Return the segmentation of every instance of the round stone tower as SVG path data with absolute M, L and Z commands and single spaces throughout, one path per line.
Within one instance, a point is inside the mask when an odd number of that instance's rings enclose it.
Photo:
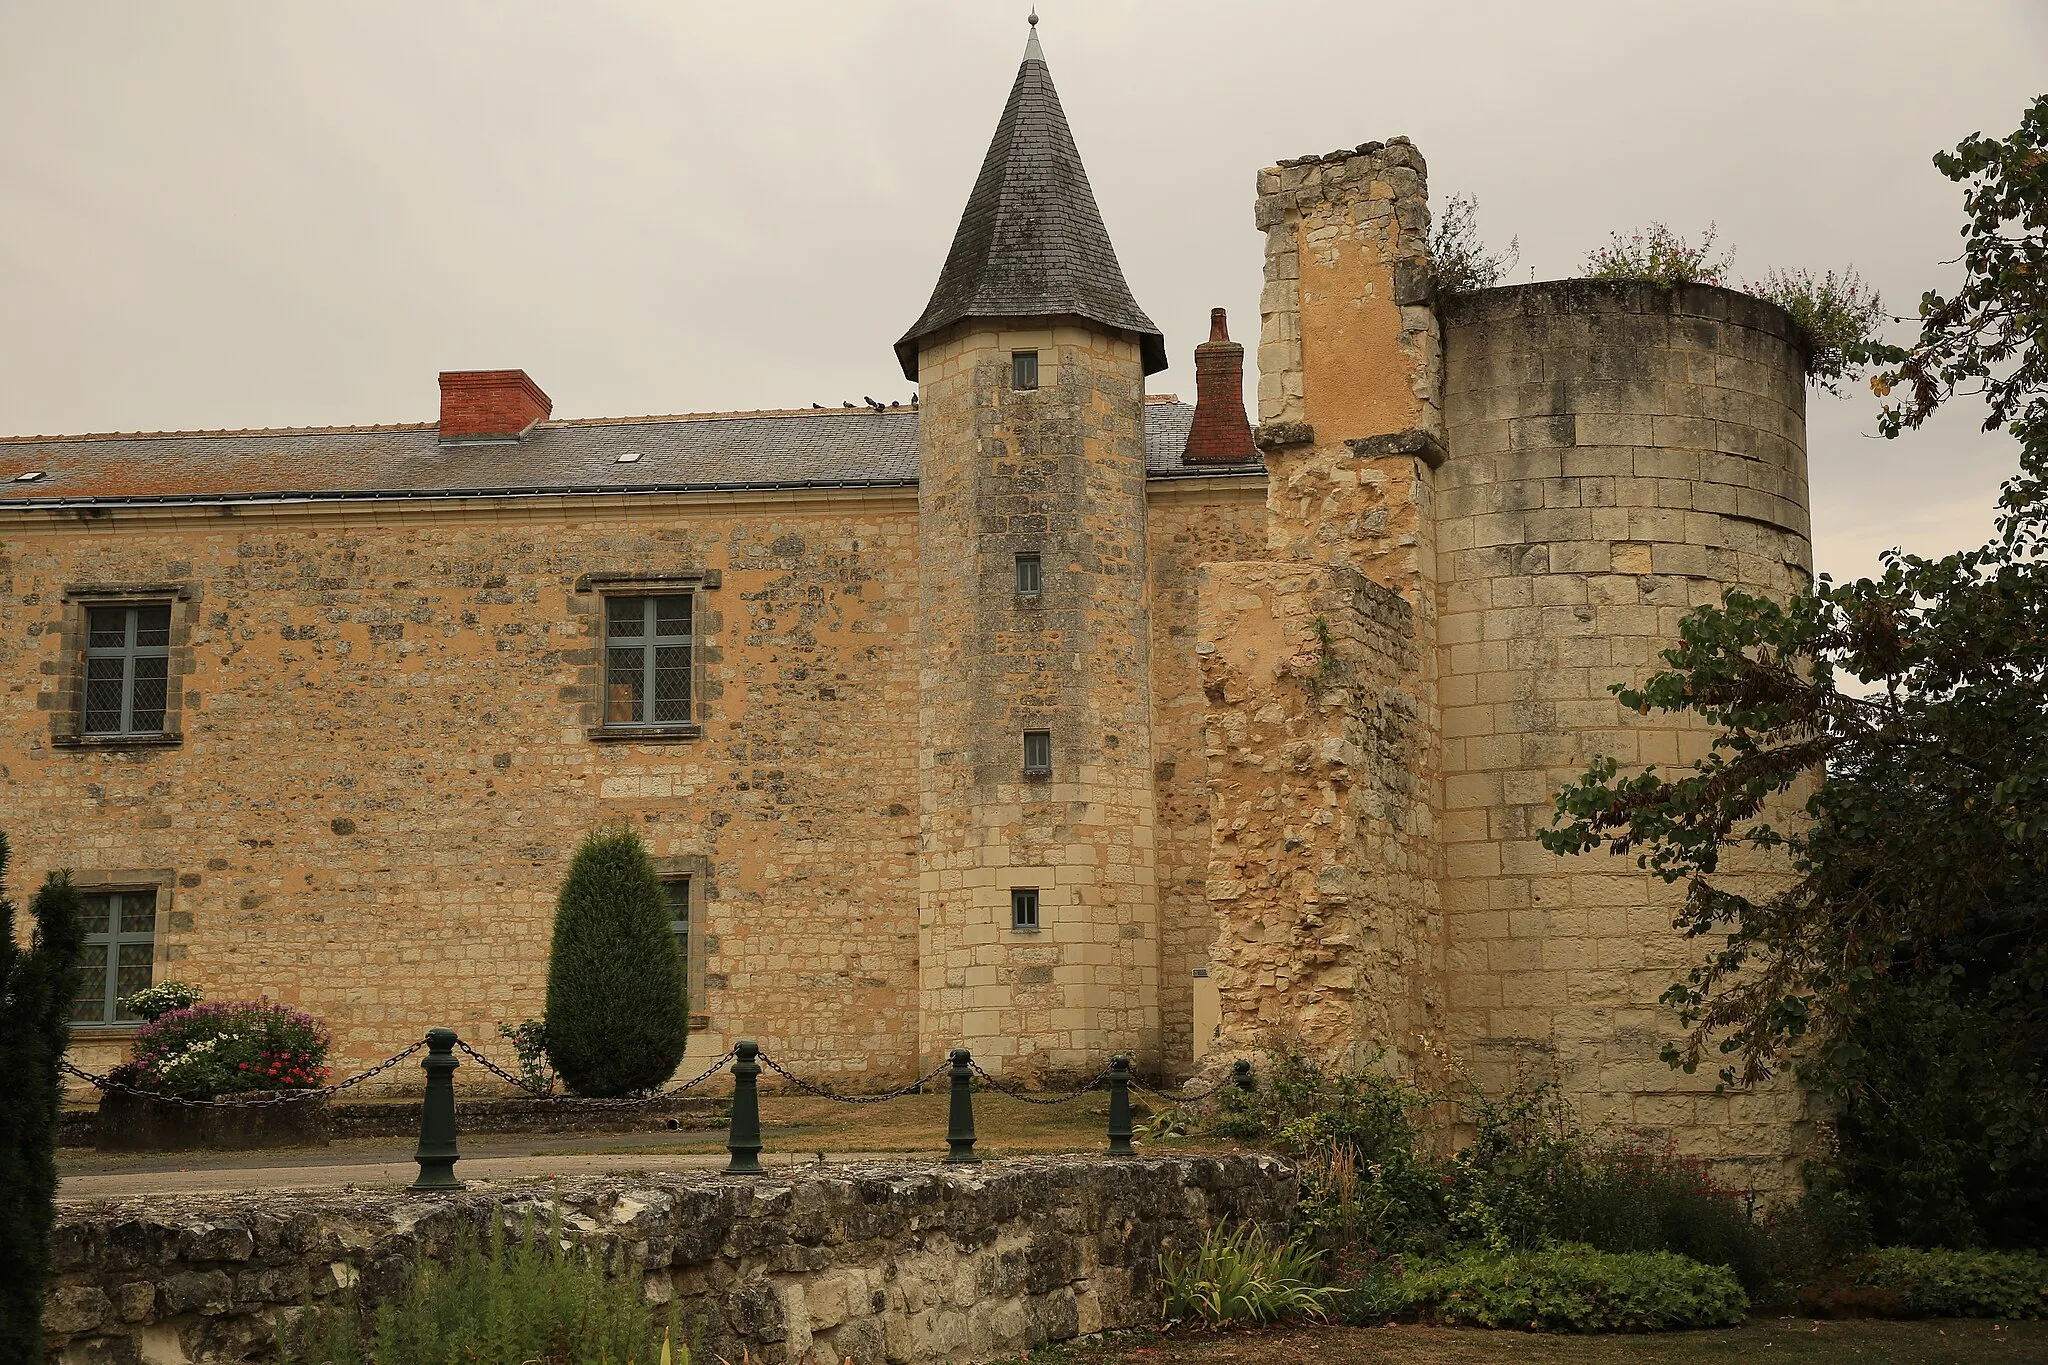
M 1438 473 L 1439 653 L 1444 754 L 1446 996 L 1454 1049 L 1497 1084 L 1516 1057 L 1549 1056 L 1590 1117 L 1670 1131 L 1686 1149 L 1767 1165 L 1781 1161 L 1799 1097 L 1787 1087 L 1753 1095 L 1715 1096 L 1710 1077 L 1683 1077 L 1656 1060 L 1674 1022 L 1657 998 L 1704 949 L 1671 928 L 1678 893 L 1622 856 L 1555 857 L 1534 836 L 1551 822 L 1553 791 L 1601 754 L 1630 765 L 1686 763 L 1706 751 L 1706 730 L 1668 717 L 1625 714 L 1607 687 L 1654 672 L 1686 613 L 1736 587 L 1781 598 L 1811 581 L 1802 343 L 1782 309 L 1727 289 L 1570 281 L 1485 290 L 1444 304 L 1446 462 Z
M 1159 1025 L 1145 522 L 1144 376 L 1165 367 L 1164 341 L 1125 285 L 1034 33 L 928 308 L 896 348 L 907 376 L 920 382 L 920 1048 L 926 1066 L 964 1043 L 988 1069 L 1026 1077 L 1097 1069 L 1118 1051 L 1157 1064 Z

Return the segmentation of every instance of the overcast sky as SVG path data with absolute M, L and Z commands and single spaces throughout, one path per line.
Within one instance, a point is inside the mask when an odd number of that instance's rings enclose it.
M 431 421 L 439 369 L 524 367 L 566 417 L 730 410 L 909 396 L 890 347 L 924 305 L 1021 55 L 1025 4 L 979 0 L 782 0 L 776 4 L 367 0 L 327 4 L 0 2 L 0 434 Z M 1406 133 L 1429 159 L 1433 197 L 1476 194 L 1485 236 L 1520 241 L 1519 279 L 1567 276 L 1609 232 L 1661 219 L 1689 233 L 1715 222 L 1742 279 L 1776 266 L 1856 266 L 1900 313 L 1953 274 L 1961 201 L 1928 158 L 1972 131 L 2005 134 L 2048 81 L 2048 5 L 2038 0 L 1646 0 L 1384 4 L 1345 0 L 1041 0 L 1043 46 L 1131 286 L 1166 335 L 1174 367 L 1151 386 L 1192 396 L 1190 354 L 1212 305 L 1228 306 L 1237 338 L 1255 340 L 1260 244 L 1251 219 L 1254 172 L 1277 159 Z M 1939 553 L 1983 538 L 2012 447 L 1961 412 L 1893 444 L 1870 437 L 1874 400 L 1813 397 L 1810 428 L 1814 522 L 1821 569 L 1865 573 L 1886 545 Z

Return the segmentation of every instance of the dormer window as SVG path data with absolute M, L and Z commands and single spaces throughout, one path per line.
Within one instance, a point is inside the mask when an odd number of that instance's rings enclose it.
M 1034 351 L 1019 351 L 1012 354 L 1012 389 L 1019 391 L 1036 390 L 1039 386 L 1038 352 Z

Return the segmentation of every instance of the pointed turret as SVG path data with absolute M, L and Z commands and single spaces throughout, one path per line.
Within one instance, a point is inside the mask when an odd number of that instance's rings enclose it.
M 925 312 L 895 347 L 907 379 L 918 380 L 920 341 L 965 318 L 1019 319 L 1075 316 L 1136 335 L 1147 375 L 1167 368 L 1164 337 L 1132 297 L 1112 246 L 1037 39 L 1035 21 L 1016 79 L 961 219 L 945 264 Z

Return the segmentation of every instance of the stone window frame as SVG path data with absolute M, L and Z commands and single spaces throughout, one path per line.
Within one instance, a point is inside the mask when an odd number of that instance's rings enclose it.
M 654 744 L 693 741 L 706 734 L 706 718 L 720 690 L 708 673 L 723 655 L 713 640 L 723 621 L 711 608 L 705 595 L 722 587 L 722 572 L 706 568 L 659 572 L 586 573 L 575 580 L 569 605 L 572 613 L 582 617 L 589 650 L 583 651 L 577 684 L 564 690 L 564 699 L 576 702 L 587 740 L 598 743 Z M 682 725 L 606 725 L 604 707 L 607 602 L 610 598 L 685 595 L 691 596 L 691 721 Z
M 184 684 L 193 674 L 194 654 L 190 639 L 199 614 L 197 596 L 190 582 L 75 584 L 62 588 L 57 689 L 51 703 L 50 741 L 54 747 L 80 749 L 144 749 L 176 747 L 183 743 Z M 162 731 L 142 734 L 87 734 L 83 728 L 87 662 L 88 621 L 91 608 L 123 606 L 166 606 L 171 607 L 165 709 Z
M 70 872 L 71 884 L 81 893 L 90 894 L 155 892 L 151 985 L 169 979 L 161 974 L 164 964 L 184 958 L 183 947 L 174 948 L 167 940 L 174 931 L 189 928 L 189 917 L 172 910 L 177 874 L 172 869 L 74 869 Z M 133 1036 L 143 1021 L 116 1022 L 74 1022 L 69 1026 L 73 1038 L 82 1041 L 116 1041 Z
M 1013 392 L 1035 392 L 1041 387 L 1042 379 L 1039 349 L 1016 349 L 1010 353 L 1011 363 L 1011 375 L 1010 386 Z
M 1029 605 L 1037 603 L 1043 594 L 1044 572 L 1042 551 L 1035 549 L 1016 551 L 1013 557 L 1013 581 L 1015 594 L 1023 604 Z M 1031 586 L 1026 586 L 1027 576 Z
M 650 859 L 658 880 L 665 882 L 687 879 L 689 884 L 689 911 L 691 928 L 685 963 L 686 988 L 689 1005 L 689 1026 L 694 1031 L 709 1028 L 710 1012 L 705 1010 L 709 955 L 717 949 L 717 938 L 708 932 L 707 905 L 718 898 L 712 860 L 705 854 L 685 854 Z
M 1044 902 L 1038 887 L 1013 887 L 1009 889 L 1011 915 L 1009 927 L 1010 932 L 1036 934 L 1044 928 L 1043 916 Z M 1024 895 L 1029 897 L 1029 923 L 1025 922 L 1021 915 Z
M 1048 780 L 1053 770 L 1053 731 L 1049 728 L 1032 728 L 1022 731 L 1022 774 L 1027 780 Z M 1032 763 L 1034 743 L 1039 737 L 1043 737 L 1044 763 L 1035 767 Z

